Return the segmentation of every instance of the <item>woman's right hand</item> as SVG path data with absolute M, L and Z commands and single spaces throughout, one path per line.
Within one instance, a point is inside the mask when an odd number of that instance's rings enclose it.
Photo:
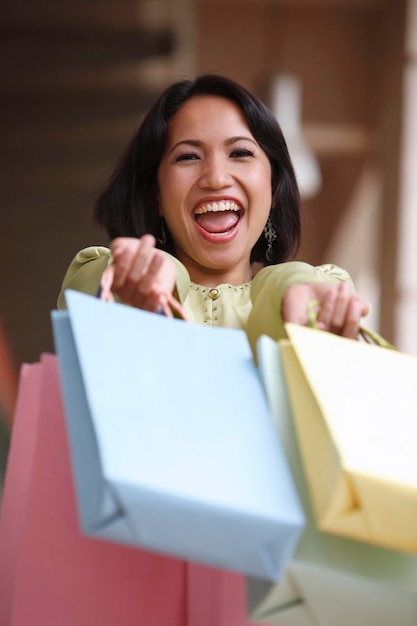
M 114 239 L 111 244 L 111 250 L 114 262 L 105 271 L 102 282 L 109 285 L 112 293 L 118 296 L 123 303 L 145 310 L 155 312 L 161 307 L 164 311 L 168 306 L 175 285 L 176 277 L 176 268 L 171 260 L 155 248 L 155 238 L 151 235 L 145 235 L 140 238 L 122 237 Z

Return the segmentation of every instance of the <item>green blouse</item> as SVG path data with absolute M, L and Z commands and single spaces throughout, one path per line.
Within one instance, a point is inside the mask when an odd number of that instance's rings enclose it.
M 227 284 L 220 284 L 213 288 L 206 287 L 193 283 L 184 265 L 174 257 L 168 255 L 177 267 L 176 295 L 185 309 L 191 321 L 208 325 L 245 329 L 253 348 L 257 338 L 262 334 L 266 334 L 277 340 L 286 336 L 280 313 L 282 300 L 286 290 L 290 285 L 313 282 L 329 282 L 352 281 L 346 271 L 334 265 L 328 264 L 316 267 L 303 262 L 289 262 L 263 268 L 256 275 L 251 282 L 236 286 Z M 58 300 L 58 308 L 65 308 L 64 289 L 72 289 L 95 295 L 98 288 L 102 272 L 112 261 L 111 253 L 108 248 L 99 246 L 82 249 L 75 257 L 66 272 Z

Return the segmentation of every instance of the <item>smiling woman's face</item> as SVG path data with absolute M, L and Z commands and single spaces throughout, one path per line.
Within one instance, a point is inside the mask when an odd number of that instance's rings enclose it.
M 241 284 L 251 279 L 250 254 L 267 221 L 272 201 L 271 176 L 271 166 L 268 158 L 251 133 L 242 111 L 232 101 L 214 96 L 195 96 L 186 102 L 171 120 L 168 141 L 158 172 L 159 198 L 160 210 L 173 237 L 176 256 L 187 268 L 194 282 L 210 286 L 222 283 Z

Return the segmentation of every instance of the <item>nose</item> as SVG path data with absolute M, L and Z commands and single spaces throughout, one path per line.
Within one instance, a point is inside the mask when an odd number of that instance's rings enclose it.
M 202 189 L 210 189 L 217 190 L 226 188 L 232 186 L 233 182 L 233 178 L 230 171 L 226 160 L 220 156 L 214 155 L 204 160 L 199 184 Z

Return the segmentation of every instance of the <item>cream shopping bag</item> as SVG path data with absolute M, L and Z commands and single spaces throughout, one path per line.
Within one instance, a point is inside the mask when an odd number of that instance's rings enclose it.
M 307 520 L 306 526 L 294 556 L 282 577 L 275 584 L 248 578 L 248 609 L 251 619 L 281 626 L 413 626 L 417 623 L 417 556 L 380 546 L 320 530 L 317 524 L 317 509 L 311 497 L 310 482 L 319 477 L 331 498 L 333 491 L 328 487 L 338 483 L 332 472 L 339 476 L 342 472 L 337 461 L 339 457 L 334 445 L 327 448 L 326 437 L 316 438 L 313 426 L 321 417 L 312 393 L 306 391 L 305 380 L 301 377 L 296 388 L 298 403 L 311 423 L 306 426 L 304 444 L 308 445 L 308 436 L 313 446 L 318 445 L 317 472 L 312 466 L 307 474 L 296 431 L 298 417 L 293 415 L 289 405 L 288 390 L 284 376 L 284 362 L 288 371 L 293 362 L 293 379 L 300 370 L 293 346 L 287 341 L 278 343 L 263 335 L 259 340 L 257 348 L 260 372 L 265 386 L 277 429 L 286 452 Z M 340 515 L 359 517 L 362 513 L 348 510 L 340 510 Z M 315 366 L 319 367 L 325 349 L 317 352 Z M 332 374 L 327 374 L 328 385 L 332 384 Z M 352 395 L 359 389 L 352 382 Z M 385 349 L 376 353 L 385 358 Z M 352 398 L 344 398 L 346 403 L 352 403 Z M 325 332 L 319 335 L 326 341 Z

